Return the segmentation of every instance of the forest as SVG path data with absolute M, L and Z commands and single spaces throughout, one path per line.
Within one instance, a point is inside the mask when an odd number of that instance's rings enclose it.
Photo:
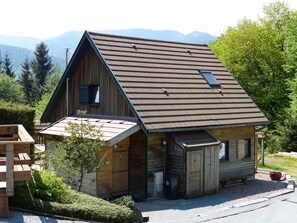
M 270 121 L 270 125 L 265 128 L 267 147 L 269 152 L 276 152 L 281 150 L 288 151 L 297 151 L 297 11 L 292 9 L 285 2 L 277 2 L 264 5 L 262 13 L 255 21 L 248 18 L 242 18 L 235 27 L 229 27 L 216 40 L 209 43 L 211 49 L 223 63 Z M 37 44 L 34 53 L 35 58 L 30 61 L 28 58 L 22 63 L 22 69 L 16 80 L 9 55 L 5 54 L 4 59 L 0 59 L 0 101 L 11 101 L 15 103 L 25 104 L 36 109 L 36 113 L 37 117 L 41 116 L 62 74 L 57 65 L 52 64 L 51 58 L 48 54 L 49 50 L 46 44 L 42 42 Z

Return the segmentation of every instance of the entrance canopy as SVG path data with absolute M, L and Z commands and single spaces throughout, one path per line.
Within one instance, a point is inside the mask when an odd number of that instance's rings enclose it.
M 211 146 L 220 144 L 220 141 L 216 139 L 209 134 L 205 131 L 197 131 L 193 132 L 186 132 L 175 134 L 174 135 L 175 142 L 182 148 L 185 149 L 189 149 L 197 147 L 207 146 Z
M 88 117 L 64 117 L 64 118 L 54 123 L 48 127 L 38 132 L 43 135 L 60 136 L 69 136 L 70 134 L 66 129 L 69 123 L 85 123 L 88 121 L 93 125 L 99 126 L 102 134 L 102 139 L 106 142 L 106 146 L 110 147 L 133 134 L 139 130 L 140 126 L 136 122 L 131 119 L 120 119 L 113 117 L 92 118 Z

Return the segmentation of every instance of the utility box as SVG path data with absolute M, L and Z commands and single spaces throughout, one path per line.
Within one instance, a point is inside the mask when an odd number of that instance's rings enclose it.
M 166 199 L 172 199 L 170 200 L 177 199 L 178 191 L 178 186 L 179 176 L 174 174 L 166 174 L 164 178 L 164 190 Z
M 154 175 L 154 195 L 155 197 L 160 196 L 164 195 L 163 194 L 163 172 L 161 171 L 159 172 L 155 172 Z

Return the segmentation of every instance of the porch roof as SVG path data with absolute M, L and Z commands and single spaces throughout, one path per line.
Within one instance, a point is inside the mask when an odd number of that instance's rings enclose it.
M 120 119 L 113 117 L 100 117 L 96 118 L 88 117 L 83 117 L 81 122 L 85 123 L 88 121 L 93 125 L 97 126 L 101 126 L 102 139 L 106 142 L 106 146 L 110 147 L 114 145 L 124 139 L 128 137 L 139 130 L 140 126 L 136 122 L 131 119 L 127 120 Z M 80 123 L 82 118 L 73 116 L 71 117 L 65 117 L 57 122 L 42 130 L 39 133 L 43 135 L 62 136 L 69 136 L 70 134 L 66 129 L 69 123 Z
M 190 149 L 196 147 L 209 146 L 216 145 L 220 144 L 220 141 L 216 139 L 209 134 L 205 131 L 197 131 L 193 132 L 189 132 L 176 134 L 174 136 L 175 141 L 181 148 L 186 149 Z

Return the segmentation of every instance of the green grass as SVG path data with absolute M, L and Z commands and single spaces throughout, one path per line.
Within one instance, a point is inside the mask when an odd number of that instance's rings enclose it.
M 265 154 L 264 165 L 263 167 L 261 160 L 258 164 L 259 169 L 260 168 L 277 171 L 285 172 L 292 176 L 295 179 L 297 179 L 297 158 L 293 158 L 293 157 L 279 155 L 273 154 Z

